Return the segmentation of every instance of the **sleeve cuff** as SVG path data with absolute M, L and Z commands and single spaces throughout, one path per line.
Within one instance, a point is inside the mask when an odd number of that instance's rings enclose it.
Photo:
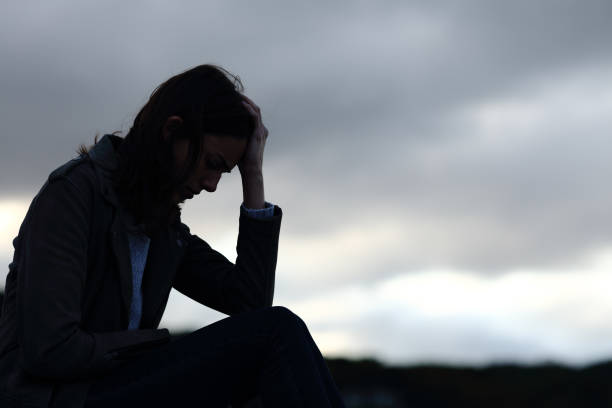
M 265 207 L 261 209 L 250 209 L 245 207 L 243 202 L 240 207 L 241 213 L 253 218 L 266 218 L 270 217 L 274 215 L 274 210 L 275 206 L 267 201 L 265 203 Z

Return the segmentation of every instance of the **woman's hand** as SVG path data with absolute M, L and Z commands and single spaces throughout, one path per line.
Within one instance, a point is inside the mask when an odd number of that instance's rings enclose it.
M 244 155 L 238 164 L 239 169 L 244 178 L 245 173 L 262 173 L 263 154 L 268 134 L 267 128 L 263 125 L 260 108 L 249 98 L 243 95 L 244 100 L 243 103 L 246 108 L 255 119 L 255 128 L 253 133 L 250 137 Z
M 253 116 L 255 120 L 255 128 L 253 133 L 250 137 L 244 154 L 238 164 L 239 170 L 241 174 L 243 190 L 243 202 L 246 208 L 257 209 L 264 208 L 265 204 L 263 178 L 262 170 L 263 158 L 263 154 L 268 134 L 267 128 L 263 125 L 262 121 L 260 108 L 250 99 L 243 95 L 244 99 L 243 103 L 246 108 Z

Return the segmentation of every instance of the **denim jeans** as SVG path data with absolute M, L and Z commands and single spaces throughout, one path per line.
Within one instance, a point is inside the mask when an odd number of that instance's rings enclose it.
M 85 408 L 112 407 L 216 407 L 241 406 L 254 398 L 259 399 L 264 407 L 345 407 L 324 360 L 302 319 L 285 307 L 273 306 L 228 317 L 142 354 L 128 361 L 115 372 L 98 379 L 91 387 Z

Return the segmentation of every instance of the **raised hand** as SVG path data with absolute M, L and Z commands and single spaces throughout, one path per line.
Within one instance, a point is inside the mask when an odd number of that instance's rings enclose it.
M 263 157 L 264 149 L 268 134 L 268 131 L 262 121 L 261 112 L 260 108 L 249 98 L 243 95 L 244 99 L 243 103 L 246 108 L 254 117 L 256 125 L 253 133 L 250 137 L 248 143 L 245 153 L 243 157 L 238 164 L 241 174 L 250 173 L 261 173 L 262 169 Z
M 254 209 L 263 208 L 265 204 L 263 176 L 262 169 L 264 149 L 268 134 L 267 128 L 263 125 L 260 108 L 249 98 L 243 95 L 244 99 L 243 103 L 246 108 L 254 117 L 256 125 L 252 135 L 250 137 L 245 152 L 238 165 L 241 174 L 243 190 L 243 202 L 246 207 Z

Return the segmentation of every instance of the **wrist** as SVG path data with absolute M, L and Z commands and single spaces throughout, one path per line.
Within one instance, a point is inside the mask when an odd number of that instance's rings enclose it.
M 258 165 L 253 165 L 251 166 L 240 166 L 239 168 L 241 176 L 243 179 L 248 178 L 255 178 L 255 179 L 263 177 L 262 166 Z
M 251 189 L 256 186 L 263 183 L 263 173 L 259 170 L 245 171 L 241 171 L 241 177 L 243 188 L 244 190 L 248 186 L 252 186 Z
M 242 178 L 243 194 L 243 203 L 247 208 L 256 209 L 264 208 L 265 204 L 263 176 L 261 172 L 256 172 L 254 173 L 245 173 Z

